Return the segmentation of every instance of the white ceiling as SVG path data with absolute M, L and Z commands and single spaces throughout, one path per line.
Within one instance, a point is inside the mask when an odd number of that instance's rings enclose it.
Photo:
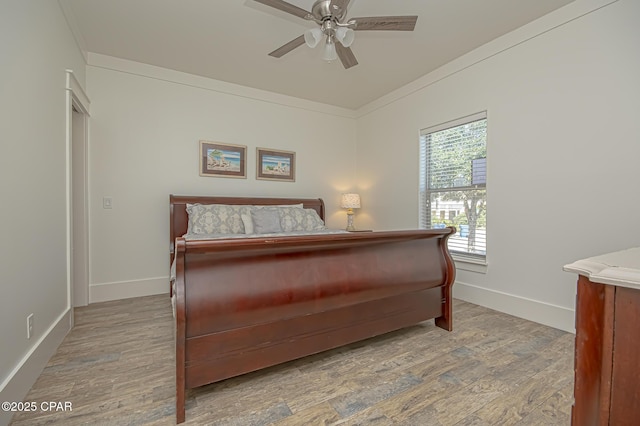
M 304 45 L 279 58 L 269 57 L 268 53 L 300 35 L 314 23 L 249 0 L 59 0 L 81 44 L 87 51 L 121 58 L 346 108 L 356 109 L 422 76 L 471 50 L 573 1 L 567 0 L 352 0 L 346 17 L 394 15 L 418 15 L 415 32 L 359 31 L 351 48 L 360 64 L 345 71 L 339 61 L 328 63 L 321 60 L 321 48 L 311 49 Z M 289 0 L 290 3 L 309 11 L 315 0 Z

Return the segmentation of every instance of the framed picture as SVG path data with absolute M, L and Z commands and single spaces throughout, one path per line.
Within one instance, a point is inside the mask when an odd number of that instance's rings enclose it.
M 237 178 L 246 178 L 246 153 L 247 147 L 242 145 L 223 144 L 218 142 L 200 141 L 199 148 L 199 168 L 200 176 L 224 177 Z
M 257 166 L 256 179 L 282 181 L 295 181 L 295 152 L 274 150 L 263 148 L 257 148 Z

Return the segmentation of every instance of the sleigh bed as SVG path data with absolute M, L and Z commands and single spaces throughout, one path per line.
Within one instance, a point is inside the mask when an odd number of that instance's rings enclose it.
M 273 230 L 267 227 L 247 231 L 267 216 L 273 219 L 278 212 L 282 229 L 295 222 L 282 219 L 290 216 L 293 208 L 299 224 L 304 216 L 306 228 L 324 220 L 324 202 L 320 199 L 298 199 L 172 196 L 170 200 L 170 238 L 172 250 L 172 282 L 171 293 L 176 325 L 176 415 L 178 424 L 185 420 L 185 394 L 186 390 L 330 349 L 433 319 L 436 325 L 446 330 L 452 330 L 451 288 L 455 275 L 455 268 L 447 248 L 447 241 L 455 228 L 424 230 L 349 233 L 313 229 L 309 234 L 295 231 L 256 233 Z M 233 224 L 238 232 L 229 235 L 216 233 L 210 240 L 206 232 L 195 235 L 194 209 L 216 208 L 225 210 L 223 225 Z M 207 217 L 202 223 L 210 227 L 223 222 Z

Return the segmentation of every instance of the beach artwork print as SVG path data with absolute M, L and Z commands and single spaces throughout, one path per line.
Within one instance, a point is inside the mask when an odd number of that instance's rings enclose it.
M 288 151 L 280 151 L 262 148 L 257 148 L 257 179 L 268 180 L 293 181 L 295 180 L 295 153 Z
M 236 172 L 240 172 L 240 159 L 241 153 L 238 151 L 234 151 L 220 150 L 216 148 L 207 149 L 207 170 L 223 170 Z
M 291 166 L 290 161 L 292 160 L 288 157 L 276 156 L 264 155 L 262 163 L 262 174 L 267 175 L 276 175 L 281 176 L 286 175 L 290 175 Z
M 235 177 L 246 178 L 246 146 L 216 143 L 214 142 L 200 141 L 200 176 Z

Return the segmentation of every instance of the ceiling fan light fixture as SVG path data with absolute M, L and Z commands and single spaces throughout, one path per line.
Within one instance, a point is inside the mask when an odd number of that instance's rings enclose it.
M 337 50 L 336 52 L 335 44 L 332 38 L 327 36 L 327 40 L 325 45 L 324 48 L 323 56 L 322 57 L 324 61 L 330 62 L 335 60 L 338 59 Z
M 254 1 L 306 20 L 315 22 L 320 28 L 309 29 L 299 36 L 271 52 L 269 56 L 279 58 L 304 44 L 312 48 L 318 45 L 323 37 L 326 37 L 322 55 L 323 59 L 330 62 L 339 58 L 344 68 L 348 69 L 358 64 L 356 59 L 350 47 L 354 41 L 355 35 L 354 31 L 367 30 L 402 31 L 414 31 L 418 16 L 382 16 L 346 18 L 349 6 L 352 0 L 314 0 L 313 5 L 310 12 L 289 2 L 291 0 L 254 0 Z
M 335 33 L 335 36 L 341 44 L 345 47 L 350 47 L 354 40 L 355 36 L 355 32 L 351 28 L 343 27 L 338 27 Z
M 321 29 L 319 28 L 314 28 L 306 31 L 305 30 L 304 37 L 305 43 L 311 48 L 312 48 L 316 47 L 322 38 L 323 34 Z

